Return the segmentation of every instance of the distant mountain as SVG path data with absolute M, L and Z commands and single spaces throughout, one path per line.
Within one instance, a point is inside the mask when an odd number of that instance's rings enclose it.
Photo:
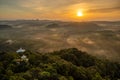
M 63 25 L 66 27 L 76 27 L 84 29 L 90 29 L 88 28 L 93 29 L 97 29 L 101 27 L 96 24 L 91 22 L 72 22 L 74 23 L 70 23 Z
M 46 26 L 48 28 L 59 28 L 60 27 L 59 24 L 55 23 L 53 23 Z
M 110 24 L 120 24 L 120 21 L 93 21 L 91 22 L 99 23 Z
M 59 23 L 52 23 L 46 26 L 48 28 L 58 28 L 62 27 L 67 28 L 72 28 L 82 30 L 98 30 L 99 29 L 100 31 L 101 27 L 95 23 L 89 22 L 61 22 Z
M 8 25 L 0 25 L 0 29 L 5 29 L 12 28 L 12 26 Z
M 103 24 L 109 26 L 113 25 L 116 26 L 120 26 L 120 21 L 93 21 L 93 23 L 99 24 Z

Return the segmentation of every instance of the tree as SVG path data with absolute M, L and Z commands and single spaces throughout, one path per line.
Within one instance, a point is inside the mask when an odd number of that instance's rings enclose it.
M 99 73 L 96 73 L 94 77 L 93 76 L 92 80 L 103 80 L 103 79 L 100 75 Z
M 20 76 L 10 76 L 9 80 L 26 80 Z
M 41 72 L 39 74 L 39 79 L 42 80 L 50 80 L 50 78 L 51 74 L 49 72 L 45 71 Z

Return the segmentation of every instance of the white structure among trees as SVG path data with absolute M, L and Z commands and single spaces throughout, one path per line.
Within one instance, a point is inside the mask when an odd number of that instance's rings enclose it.
M 22 53 L 26 51 L 25 49 L 21 48 L 16 51 L 18 53 Z

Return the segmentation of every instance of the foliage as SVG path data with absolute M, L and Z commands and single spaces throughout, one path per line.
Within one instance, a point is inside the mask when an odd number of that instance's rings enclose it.
M 116 62 L 111 62 L 107 60 L 103 60 L 97 59 L 97 58 L 90 55 L 89 55 L 85 52 L 80 51 L 75 48 L 69 48 L 71 49 L 66 49 L 58 51 L 55 51 L 51 53 L 36 53 L 29 51 L 25 51 L 27 52 L 19 54 L 12 52 L 0 52 L 0 80 L 116 80 L 120 79 L 120 64 Z M 28 62 L 21 61 L 19 62 L 17 61 L 23 54 L 27 56 L 29 60 Z

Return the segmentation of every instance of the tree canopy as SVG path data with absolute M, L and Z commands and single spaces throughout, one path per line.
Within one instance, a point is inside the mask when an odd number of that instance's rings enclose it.
M 14 52 L 0 52 L 0 80 L 116 80 L 120 79 L 120 64 L 116 62 L 112 62 L 107 60 L 102 60 L 90 55 L 75 48 L 71 48 L 67 49 L 64 49 L 59 51 L 55 51 L 50 53 L 39 53 L 27 51 L 23 53 L 19 54 L 18 54 Z M 20 59 L 21 55 L 26 55 L 29 60 L 27 61 L 29 62 L 21 61 Z

